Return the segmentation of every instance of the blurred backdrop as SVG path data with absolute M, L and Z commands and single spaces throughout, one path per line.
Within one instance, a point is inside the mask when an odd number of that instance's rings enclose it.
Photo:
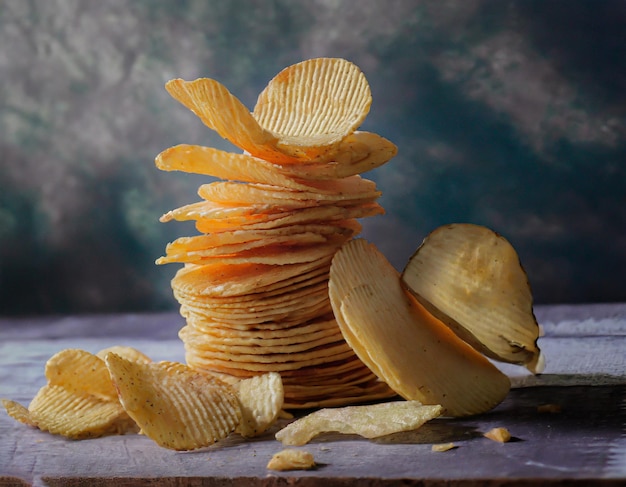
M 163 173 L 154 168 L 154 156 L 172 144 L 193 143 L 234 150 L 165 92 L 163 85 L 170 78 L 212 77 L 223 83 L 251 109 L 266 83 L 286 66 L 314 56 L 345 57 L 362 68 L 372 87 L 373 104 L 363 129 L 379 133 L 399 145 L 397 158 L 366 176 L 379 184 L 386 215 L 364 220 L 364 233 L 400 269 L 430 230 L 449 222 L 471 222 L 488 226 L 505 236 L 518 250 L 538 303 L 626 301 L 626 3 L 622 0 L 359 0 L 229 0 L 110 0 L 106 2 L 71 0 L 3 0 L 0 4 L 0 315 L 164 310 L 177 308 L 168 285 L 178 266 L 154 266 L 168 241 L 196 231 L 183 223 L 158 223 L 158 217 L 168 210 L 197 200 L 196 189 L 206 178 L 178 173 Z

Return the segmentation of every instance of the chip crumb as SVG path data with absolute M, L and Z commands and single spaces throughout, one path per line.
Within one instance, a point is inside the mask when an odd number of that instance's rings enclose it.
M 511 435 L 507 428 L 501 427 L 491 428 L 493 429 L 484 434 L 485 437 L 492 440 L 498 442 L 505 443 L 511 440 Z
M 434 452 L 444 452 L 456 448 L 456 446 L 454 443 L 450 442 L 451 443 L 434 444 L 432 445 L 431 450 Z
M 313 455 L 309 451 L 294 449 L 285 449 L 273 455 L 266 467 L 271 470 L 283 471 L 290 470 L 307 470 L 315 467 L 315 463 Z
M 550 403 L 546 404 L 539 405 L 536 410 L 540 413 L 561 413 L 562 411 L 562 405 L 553 403 Z

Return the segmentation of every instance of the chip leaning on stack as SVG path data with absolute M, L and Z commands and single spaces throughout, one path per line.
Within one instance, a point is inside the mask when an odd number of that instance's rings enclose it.
M 396 146 L 378 135 L 357 130 L 369 112 L 372 97 L 365 75 L 353 64 L 342 59 L 320 58 L 290 66 L 277 75 L 260 94 L 252 113 L 218 81 L 204 78 L 189 82 L 178 79 L 166 83 L 168 92 L 220 135 L 244 151 L 236 154 L 207 147 L 180 145 L 167 149 L 156 157 L 156 165 L 164 171 L 177 170 L 215 177 L 223 180 L 202 185 L 198 192 L 202 200 L 168 212 L 160 220 L 194 220 L 200 235 L 179 238 L 167 246 L 166 253 L 157 263 L 184 263 L 171 282 L 186 323 L 180 332 L 189 366 L 221 374 L 229 380 L 252 377 L 267 372 L 279 372 L 284 383 L 285 408 L 336 406 L 390 397 L 397 395 L 369 370 L 346 343 L 334 318 L 327 290 L 331 259 L 338 249 L 362 230 L 356 219 L 383 213 L 376 184 L 359 174 L 382 165 L 396 154 Z

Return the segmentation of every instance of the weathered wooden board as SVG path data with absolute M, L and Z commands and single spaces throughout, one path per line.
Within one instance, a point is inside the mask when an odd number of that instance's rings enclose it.
M 266 470 L 267 460 L 283 446 L 273 438 L 273 431 L 251 442 L 234 435 L 220 445 L 193 452 L 174 452 L 158 447 L 148 438 L 138 435 L 119 436 L 72 442 L 19 424 L 0 411 L 0 485 L 135 485 L 139 486 L 220 485 L 424 485 L 478 485 L 482 486 L 557 485 L 626 485 L 626 305 L 537 306 L 536 314 L 546 333 L 540 343 L 548 358 L 545 374 L 533 378 L 515 367 L 503 367 L 518 386 L 496 410 L 482 416 L 456 420 L 440 419 L 415 432 L 374 441 L 328 434 L 303 447 L 312 452 L 320 466 L 315 471 L 277 473 Z M 136 346 L 154 359 L 184 360 L 183 347 L 176 334 L 183 321 L 175 314 L 161 314 L 0 320 L 0 397 L 15 399 L 26 405 L 44 382 L 43 367 L 46 360 L 60 349 L 74 347 L 93 351 L 117 344 Z M 481 434 L 494 426 L 506 426 L 516 439 L 504 445 L 483 438 Z M 454 441 L 458 448 L 442 453 L 431 452 L 432 443 Z M 562 406 L 561 414 L 538 413 L 536 406 L 553 402 Z

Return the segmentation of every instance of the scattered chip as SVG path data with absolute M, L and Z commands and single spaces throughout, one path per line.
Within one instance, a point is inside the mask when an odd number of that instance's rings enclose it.
M 142 432 L 161 446 L 176 450 L 191 450 L 207 446 L 227 437 L 239 425 L 241 414 L 239 403 L 231 387 L 216 378 L 191 369 L 185 365 L 171 362 L 143 363 L 130 361 L 110 352 L 105 360 L 125 410 L 140 427 Z
M 432 445 L 431 450 L 434 452 L 445 452 L 456 448 L 456 445 L 452 442 L 448 443 L 436 444 Z
M 298 470 L 308 470 L 316 467 L 313 455 L 308 451 L 297 449 L 285 449 L 273 455 L 273 456 L 268 463 L 267 469 L 279 471 Z
M 417 401 L 396 401 L 371 405 L 349 406 L 341 408 L 327 408 L 318 410 L 291 423 L 276 433 L 276 439 L 280 441 L 285 445 L 296 446 L 304 445 L 320 433 L 333 432 L 345 434 L 355 434 L 367 438 L 375 438 L 399 432 L 415 430 L 427 422 L 439 416 L 444 409 L 438 405 L 427 406 Z
M 561 413 L 562 411 L 562 406 L 559 404 L 550 403 L 546 404 L 539 405 L 536 410 L 540 413 L 547 413 L 554 414 Z
M 501 427 L 495 427 L 489 431 L 484 434 L 485 437 L 492 440 L 497 442 L 504 443 L 509 442 L 512 438 L 510 433 L 507 428 Z

